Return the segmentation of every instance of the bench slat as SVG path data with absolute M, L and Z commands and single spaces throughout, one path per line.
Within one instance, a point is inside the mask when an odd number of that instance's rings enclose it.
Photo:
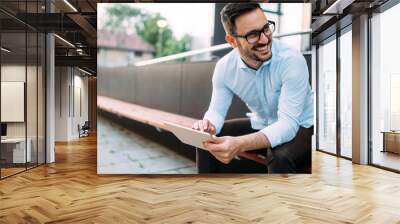
M 118 116 L 133 120 L 135 120 L 148 125 L 163 129 L 168 131 L 162 121 L 166 121 L 179 124 L 187 127 L 191 127 L 193 123 L 197 121 L 197 119 L 164 111 L 159 110 L 146 107 L 127 102 L 104 96 L 97 96 L 97 105 L 100 109 Z M 266 160 L 252 153 L 243 153 L 238 154 L 243 157 L 257 162 L 262 164 L 266 164 Z

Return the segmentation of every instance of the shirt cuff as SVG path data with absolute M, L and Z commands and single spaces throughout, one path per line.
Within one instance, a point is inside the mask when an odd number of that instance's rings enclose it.
M 278 119 L 278 121 L 260 130 L 268 139 L 272 148 L 273 148 L 282 144 L 290 141 L 295 137 L 299 128 L 297 125 L 297 128 L 284 121 L 279 121 Z
M 207 119 L 208 120 L 214 125 L 216 130 L 216 134 L 219 134 L 223 126 L 224 122 L 224 118 L 222 116 L 215 112 L 209 111 L 208 110 L 205 114 L 203 119 Z
M 279 143 L 281 141 L 277 140 L 279 139 L 279 133 L 275 131 L 268 126 L 268 127 L 265 128 L 259 131 L 261 132 L 267 137 L 272 148 L 276 147 Z

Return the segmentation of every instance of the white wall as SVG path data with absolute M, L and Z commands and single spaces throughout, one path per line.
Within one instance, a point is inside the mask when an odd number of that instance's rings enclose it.
M 33 83 L 31 75 L 36 75 L 36 67 L 30 66 L 26 67 L 25 65 L 14 65 L 11 64 L 7 65 L 1 65 L 1 81 L 12 81 L 25 82 L 26 84 L 25 76 L 28 75 L 29 83 L 31 85 L 36 85 L 36 81 Z M 7 122 L 7 137 L 25 137 L 25 130 L 26 122 Z M 37 129 L 31 123 L 33 120 L 36 124 L 36 114 L 32 113 L 32 108 L 28 110 L 29 113 L 27 114 L 28 122 L 30 122 L 28 126 L 28 138 L 30 133 L 31 128 Z M 36 88 L 32 89 L 33 88 L 28 88 L 27 96 L 28 96 L 27 101 L 28 105 L 36 99 Z M 36 104 L 29 106 L 34 107 L 34 111 L 36 108 Z M 2 110 L 6 110 L 6 108 L 1 108 Z
M 83 125 L 88 119 L 88 78 L 83 76 L 81 72 L 75 68 L 67 67 L 56 67 L 55 115 L 56 130 L 55 135 L 55 141 L 68 141 L 79 138 L 78 128 L 78 124 Z M 79 106 L 81 105 L 82 112 L 80 114 Z
M 83 77 L 79 71 L 75 69 L 74 72 L 74 80 L 73 84 L 74 88 L 73 96 L 71 96 L 71 99 L 74 99 L 74 102 L 71 102 L 71 105 L 74 105 L 71 111 L 71 127 L 69 135 L 70 135 L 72 139 L 79 137 L 78 128 L 78 123 L 81 127 L 85 121 L 88 121 L 88 80 L 87 76 Z
M 25 65 L 2 65 L 1 68 L 1 81 L 20 81 L 25 82 L 26 69 Z M 25 137 L 25 122 L 10 122 L 8 123 L 7 124 L 7 137 Z M 7 108 L 1 108 L 1 110 L 5 110 Z
M 68 87 L 70 83 L 69 68 L 67 67 L 56 67 L 55 70 L 55 141 L 68 141 L 68 120 L 69 114 L 68 109 L 69 111 L 69 104 Z
M 2 65 L 1 68 L 1 81 L 18 81 L 25 82 L 26 69 L 25 65 Z M 10 137 L 24 137 L 25 135 L 25 122 L 8 122 L 7 125 L 7 136 Z M 1 110 L 5 110 L 7 108 L 1 108 Z
M 27 66 L 19 64 L 3 64 L 1 67 L 1 82 L 24 82 L 26 87 L 26 99 L 24 100 L 22 108 L 19 108 L 21 113 L 26 114 L 26 120 L 24 116 L 21 122 L 5 122 L 7 125 L 7 137 L 12 138 L 23 138 L 26 136 L 28 137 L 31 150 L 32 160 L 34 163 L 38 157 L 40 163 L 44 163 L 44 152 L 45 148 L 44 136 L 45 132 L 44 127 L 45 127 L 44 106 L 45 93 L 44 86 L 44 75 L 42 71 L 42 67 L 29 65 Z M 1 108 L 2 112 L 6 111 L 13 113 L 17 113 L 14 111 L 8 111 L 9 110 L 17 110 L 15 109 L 4 107 Z M 2 95 L 2 98 L 8 98 L 7 95 Z M 22 93 L 24 93 L 24 89 Z

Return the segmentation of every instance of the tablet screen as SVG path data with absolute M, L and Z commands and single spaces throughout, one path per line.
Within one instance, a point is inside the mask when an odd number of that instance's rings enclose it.
M 191 145 L 195 147 L 205 149 L 203 145 L 203 142 L 208 141 L 212 141 L 213 139 L 213 135 L 209 133 L 197 130 L 177 124 L 169 122 L 164 122 L 167 128 L 167 130 L 171 131 L 179 140 L 186 144 Z

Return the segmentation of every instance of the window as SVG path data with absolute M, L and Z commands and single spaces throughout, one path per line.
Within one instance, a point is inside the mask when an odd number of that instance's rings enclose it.
M 20 24 L 20 26 L 4 24 L 0 24 L 0 44 L 2 48 L 7 50 L 0 50 L 0 79 L 1 101 L 0 108 L 1 114 L 14 115 L 16 111 L 11 111 L 5 99 L 9 99 L 11 95 L 22 95 L 22 102 L 18 110 L 23 115 L 21 119 L 10 119 L 10 116 L 3 116 L 0 122 L 6 129 L 2 131 L 2 138 L 5 138 L 0 145 L 0 178 L 4 178 L 11 175 L 18 173 L 45 163 L 45 57 L 46 59 L 45 45 L 46 41 L 45 34 L 26 26 L 5 14 L 0 11 L 0 16 L 4 20 L 10 21 L 10 24 Z M 40 9 L 39 5 L 43 5 L 45 1 L 36 1 L 34 2 L 19 2 L 21 16 L 25 13 L 36 13 Z
M 318 143 L 317 148 L 320 150 L 332 153 L 336 153 L 336 109 L 336 42 L 335 37 L 331 37 L 327 42 L 320 45 L 318 49 L 318 119 Z
M 143 53 L 142 51 L 137 51 L 133 54 L 135 54 L 135 56 L 140 57 L 142 57 Z
M 340 31 L 340 36 L 333 35 L 320 43 L 317 51 L 318 77 L 317 83 L 318 89 L 317 107 L 318 115 L 317 119 L 318 125 L 318 130 L 317 149 L 334 154 L 341 157 L 348 158 L 352 157 L 352 66 L 352 27 L 349 25 Z
M 400 96 L 400 73 L 396 74 L 391 74 L 390 79 L 390 123 L 390 130 L 399 131 L 400 129 L 400 101 L 398 97 Z
M 400 38 L 400 33 L 394 28 L 400 20 L 400 4 L 399 4 L 381 13 L 374 14 L 371 20 L 371 58 L 372 62 L 371 67 L 371 97 L 370 102 L 371 106 L 370 117 L 372 123 L 370 132 L 371 132 L 372 149 L 371 153 L 372 164 L 378 165 L 397 170 L 400 170 L 400 133 L 392 132 L 400 129 L 400 102 L 399 98 L 400 94 L 400 64 L 398 58 L 398 52 L 400 52 L 400 45 L 397 43 Z
M 340 154 L 345 157 L 352 158 L 352 34 L 351 29 L 340 36 Z

